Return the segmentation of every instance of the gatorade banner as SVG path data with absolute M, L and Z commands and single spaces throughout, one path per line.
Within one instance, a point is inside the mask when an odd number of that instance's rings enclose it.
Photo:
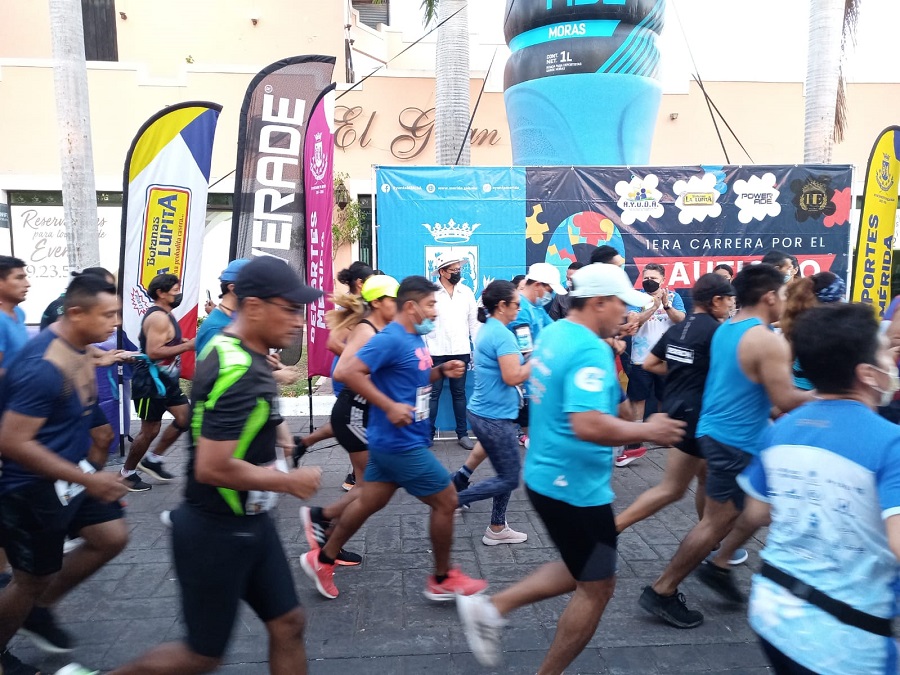
M 396 277 L 432 272 L 434 257 L 450 248 L 464 258 L 463 281 L 477 294 L 494 278 L 510 279 L 535 262 L 551 262 L 563 275 L 572 261 L 588 262 L 592 250 L 598 245 L 610 244 L 626 258 L 626 269 L 636 286 L 644 266 L 651 261 L 664 265 L 667 285 L 685 295 L 698 277 L 724 262 L 738 271 L 774 248 L 798 257 L 803 276 L 827 269 L 847 279 L 852 170 L 850 166 L 789 166 L 581 167 L 516 167 L 512 168 L 456 167 L 377 168 L 377 266 Z
M 324 292 L 323 296 L 307 306 L 307 352 L 309 377 L 317 375 L 330 376 L 333 354 L 327 349 L 328 329 L 325 320 L 325 313 L 334 307 L 329 297 L 333 292 L 332 221 L 333 213 L 334 90 L 336 85 L 332 84 L 320 96 L 314 104 L 308 121 L 304 155 L 304 176 L 307 214 L 309 219 L 307 242 L 307 277 L 309 285 Z
M 237 163 L 232 224 L 230 259 L 269 255 L 283 259 L 302 276 L 306 278 L 306 235 L 305 206 L 302 164 L 307 121 L 312 104 L 332 81 L 335 58 L 330 56 L 308 55 L 287 58 L 269 65 L 254 77 L 247 90 L 240 114 Z
M 221 105 L 205 102 L 187 102 L 168 107 L 152 117 L 141 127 L 128 152 L 124 175 L 119 281 L 122 305 L 124 331 L 133 343 L 138 344 L 142 318 L 153 302 L 146 291 L 153 277 L 166 272 L 180 277 L 183 301 L 172 313 L 179 324 L 184 337 L 188 339 L 196 336 L 201 261 L 213 140 Z M 191 378 L 194 370 L 194 351 L 182 354 L 182 377 Z
M 892 245 L 894 236 L 898 194 L 898 178 L 900 168 L 900 127 L 894 125 L 884 130 L 875 142 L 867 167 L 859 231 L 855 248 L 851 290 L 851 299 L 873 305 L 879 318 L 883 318 L 891 300 Z

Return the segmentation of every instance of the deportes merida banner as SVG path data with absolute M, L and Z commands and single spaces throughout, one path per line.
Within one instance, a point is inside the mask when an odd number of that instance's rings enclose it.
M 194 337 L 197 331 L 201 260 L 213 142 L 221 105 L 207 102 L 187 102 L 168 107 L 152 117 L 140 128 L 125 159 L 119 284 L 122 297 L 124 330 L 130 340 L 137 345 L 142 317 L 153 303 L 146 291 L 150 283 L 157 274 L 170 273 L 179 277 L 184 300 L 173 312 L 186 339 Z M 182 377 L 193 377 L 194 354 L 191 350 L 182 356 Z
M 333 292 L 332 224 L 333 212 L 334 90 L 336 85 L 332 84 L 320 96 L 313 106 L 307 126 L 304 156 L 304 172 L 306 211 L 309 223 L 307 229 L 307 279 L 309 285 L 322 291 L 324 295 L 307 307 L 307 343 L 308 373 L 310 377 L 317 375 L 329 376 L 333 355 L 327 348 L 328 332 L 325 320 L 325 313 L 334 307 L 329 295 Z
M 255 76 L 248 87 L 240 114 L 238 146 L 230 259 L 269 255 L 283 259 L 302 276 L 306 275 L 305 207 L 302 163 L 307 120 L 311 105 L 331 83 L 335 60 L 334 56 L 307 55 L 286 58 L 268 66 Z
M 879 318 L 883 318 L 891 299 L 892 247 L 894 234 L 898 195 L 898 177 L 900 166 L 900 126 L 891 126 L 883 131 L 875 142 L 867 167 L 859 231 L 855 248 L 851 289 L 851 299 L 873 305 Z

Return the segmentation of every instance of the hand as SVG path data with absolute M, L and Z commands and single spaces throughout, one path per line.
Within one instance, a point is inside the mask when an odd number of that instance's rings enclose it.
M 455 379 L 463 377 L 466 371 L 466 364 L 460 360 L 452 360 L 446 362 L 439 367 L 443 375 L 446 377 Z
M 92 353 L 93 362 L 95 367 L 106 367 L 111 366 L 123 360 L 124 350 L 114 350 L 104 351 L 96 348 Z
M 217 305 L 211 300 L 207 300 L 204 305 L 204 309 L 207 315 L 208 315 L 215 309 Z
M 646 440 L 664 446 L 669 447 L 673 446 L 684 438 L 685 434 L 686 422 L 680 420 L 676 420 L 663 413 L 658 413 L 650 416 L 644 424 L 643 435 Z
M 286 367 L 282 363 L 280 359 L 280 354 L 276 353 L 277 354 L 270 354 L 266 356 L 267 363 L 274 372 Z
M 403 427 L 412 423 L 415 410 L 414 406 L 398 402 L 393 402 L 386 413 L 389 420 L 394 426 Z
M 272 374 L 277 383 L 281 385 L 292 385 L 301 379 L 302 375 L 301 371 L 295 367 L 283 367 L 277 370 Z
M 182 343 L 185 347 L 187 351 L 192 350 L 195 348 L 195 341 L 194 337 L 189 339 L 183 339 Z
M 293 470 L 287 475 L 286 492 L 301 499 L 308 499 L 316 493 L 320 489 L 322 470 L 318 467 L 304 467 Z
M 620 336 L 634 336 L 640 327 L 639 321 L 634 313 L 629 313 L 628 317 L 625 323 L 620 327 Z
M 128 490 L 119 473 L 103 472 L 98 472 L 91 474 L 85 474 L 84 480 L 83 484 L 88 495 L 100 501 L 107 503 L 113 502 L 123 497 L 127 494 Z
M 615 355 L 621 355 L 625 351 L 626 345 L 624 341 L 617 338 L 613 338 L 612 345 Z

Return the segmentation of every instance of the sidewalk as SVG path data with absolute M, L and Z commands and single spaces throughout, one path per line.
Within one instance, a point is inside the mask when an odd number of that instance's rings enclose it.
M 308 549 L 299 525 L 298 500 L 283 496 L 277 510 L 280 532 L 292 565 L 296 587 L 307 614 L 307 650 L 311 675 L 371 673 L 382 675 L 432 673 L 533 673 L 547 649 L 566 598 L 548 601 L 513 614 L 504 636 L 505 659 L 501 670 L 481 669 L 469 651 L 453 604 L 433 604 L 421 595 L 432 562 L 427 530 L 427 508 L 404 493 L 398 493 L 388 507 L 368 522 L 346 548 L 366 555 L 358 568 L 339 568 L 335 579 L 342 595 L 332 602 L 321 597 L 300 570 L 298 559 Z M 597 674 L 731 673 L 758 674 L 769 672 L 742 610 L 723 605 L 714 594 L 690 577 L 681 587 L 691 607 L 702 610 L 707 622 L 694 630 L 678 630 L 662 624 L 637 607 L 640 590 L 657 576 L 695 521 L 692 493 L 685 499 L 620 536 L 618 587 L 595 637 L 568 673 Z M 158 517 L 161 510 L 174 508 L 181 499 L 183 478 L 127 498 L 131 540 L 125 552 L 62 601 L 57 616 L 78 640 L 78 649 L 66 656 L 47 656 L 19 636 L 11 644 L 12 653 L 50 673 L 72 660 L 105 672 L 156 644 L 182 636 L 177 586 L 169 552 L 168 534 Z M 468 574 L 486 577 L 493 592 L 511 584 L 541 564 L 555 558 L 555 552 L 521 488 L 514 493 L 509 510 L 509 525 L 528 533 L 529 541 L 523 545 L 486 547 L 480 541 L 488 521 L 490 504 L 482 501 L 457 519 L 453 558 Z M 219 673 L 250 675 L 268 673 L 265 627 L 244 607 L 235 626 L 231 644 Z M 326 440 L 307 455 L 304 464 L 323 467 L 323 489 L 311 502 L 323 505 L 343 494 L 339 487 L 349 467 L 345 451 Z M 663 452 L 651 451 L 646 458 L 614 473 L 618 505 L 627 505 L 644 489 L 660 480 Z M 447 469 L 456 470 L 468 453 L 452 441 L 439 441 L 434 448 Z M 757 566 L 759 542 L 753 541 L 749 566 L 738 567 L 737 576 L 744 591 L 749 587 L 751 568 Z M 169 469 L 182 476 L 187 456 L 183 440 L 172 450 Z M 306 432 L 308 418 L 290 418 L 291 429 Z M 492 475 L 489 463 L 475 473 L 475 481 Z

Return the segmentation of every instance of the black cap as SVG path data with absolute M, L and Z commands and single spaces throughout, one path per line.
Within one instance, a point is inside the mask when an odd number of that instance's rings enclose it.
M 278 297 L 297 304 L 307 304 L 321 297 L 323 293 L 304 284 L 298 274 L 283 260 L 270 256 L 255 257 L 240 269 L 236 279 L 234 292 L 240 300 L 250 297 L 264 299 Z
M 702 276 L 703 283 L 698 282 L 693 289 L 692 296 L 695 301 L 703 302 L 707 302 L 718 296 L 736 296 L 736 292 L 732 284 L 721 275 L 710 273 Z

